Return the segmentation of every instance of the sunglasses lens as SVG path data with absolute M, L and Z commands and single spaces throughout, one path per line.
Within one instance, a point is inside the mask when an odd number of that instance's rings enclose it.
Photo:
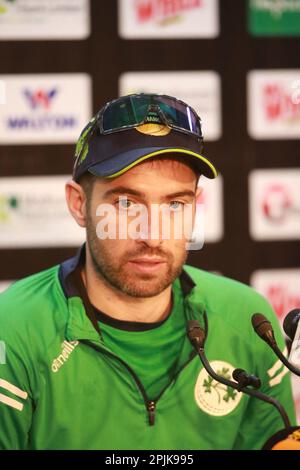
M 111 131 L 123 127 L 137 125 L 142 122 L 147 114 L 148 108 L 149 108 L 150 100 L 145 98 L 139 99 L 139 97 L 132 97 L 128 96 L 115 101 L 111 103 L 105 110 L 103 114 L 103 131 Z
M 201 135 L 200 121 L 198 117 L 195 113 L 189 106 L 184 103 L 168 97 L 161 97 L 158 104 L 168 121 L 168 123 L 175 126 L 196 134 Z
M 130 95 L 114 101 L 109 104 L 105 109 L 102 116 L 102 130 L 107 133 L 131 126 L 136 126 L 146 121 L 149 116 L 156 120 L 163 121 L 173 127 L 196 134 L 202 138 L 200 120 L 194 111 L 188 106 L 172 97 L 160 95 L 142 95 Z

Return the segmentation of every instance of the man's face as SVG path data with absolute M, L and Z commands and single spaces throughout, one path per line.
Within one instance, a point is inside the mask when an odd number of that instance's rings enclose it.
M 183 214 L 187 206 L 193 219 L 195 210 L 197 178 L 193 170 L 181 161 L 163 159 L 143 162 L 120 176 L 111 180 L 98 177 L 94 183 L 90 200 L 87 204 L 87 242 L 95 272 L 102 277 L 114 288 L 132 297 L 149 297 L 157 295 L 167 288 L 178 276 L 187 256 L 186 244 L 191 232 L 192 224 L 191 219 L 183 224 Z M 103 235 L 104 221 L 109 229 L 111 239 Z M 177 222 L 181 219 L 181 225 Z

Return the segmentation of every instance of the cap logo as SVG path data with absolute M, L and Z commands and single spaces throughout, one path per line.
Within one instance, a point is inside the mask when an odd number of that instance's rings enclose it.
M 89 147 L 87 142 L 87 138 L 88 134 L 92 131 L 94 120 L 95 122 L 95 117 L 93 117 L 90 121 L 86 129 L 83 131 L 78 140 L 75 151 L 75 158 L 76 160 L 80 154 L 80 159 L 77 163 L 77 166 L 82 163 L 85 159 L 88 153 Z
M 134 128 L 141 133 L 153 136 L 163 136 L 168 135 L 171 131 L 171 130 L 168 126 L 161 124 L 150 123 L 148 124 L 143 124 Z

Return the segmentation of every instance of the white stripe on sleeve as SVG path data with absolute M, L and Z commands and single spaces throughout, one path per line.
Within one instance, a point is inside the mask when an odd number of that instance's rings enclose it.
M 0 387 L 23 399 L 27 399 L 28 395 L 27 392 L 24 391 L 12 384 L 5 380 L 0 378 Z
M 278 371 L 283 365 L 281 361 L 279 360 L 278 359 L 275 363 L 267 372 L 270 378 L 272 378 Z M 287 348 L 285 348 L 282 355 L 287 356 Z
M 0 402 L 5 404 L 20 411 L 22 411 L 22 410 L 24 406 L 21 402 L 18 401 L 8 397 L 0 393 Z
M 290 371 L 285 367 L 284 367 L 283 371 L 280 373 L 275 377 L 271 380 L 270 379 L 269 383 L 271 387 L 279 384 L 284 376 Z

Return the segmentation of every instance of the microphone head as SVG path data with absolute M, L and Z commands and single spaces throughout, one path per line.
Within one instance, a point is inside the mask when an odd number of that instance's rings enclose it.
M 247 372 L 243 369 L 238 368 L 236 369 L 232 372 L 232 375 L 233 379 L 237 381 L 238 383 L 241 376 L 242 375 L 246 373 Z
M 261 387 L 261 380 L 257 377 L 255 375 L 249 374 L 243 369 L 237 368 L 232 372 L 232 376 L 235 381 L 237 381 L 241 388 L 241 389 L 247 386 L 251 386 L 257 389 Z
M 300 318 L 300 309 L 293 309 L 293 310 L 289 312 L 285 318 L 283 323 L 283 327 L 284 331 L 289 338 L 293 341 Z
M 254 313 L 251 319 L 253 328 L 258 335 L 272 347 L 277 344 L 276 343 L 275 338 L 272 326 L 270 322 L 263 314 L 259 313 Z
M 251 319 L 252 325 L 257 334 L 262 337 L 263 334 L 267 331 L 272 330 L 272 327 L 270 322 L 269 321 L 263 314 L 259 313 L 254 313 Z
M 203 348 L 205 343 L 206 335 L 205 331 L 203 329 L 200 325 L 200 323 L 196 320 L 189 320 L 187 326 L 187 333 L 190 340 L 193 345 L 197 348 Z

